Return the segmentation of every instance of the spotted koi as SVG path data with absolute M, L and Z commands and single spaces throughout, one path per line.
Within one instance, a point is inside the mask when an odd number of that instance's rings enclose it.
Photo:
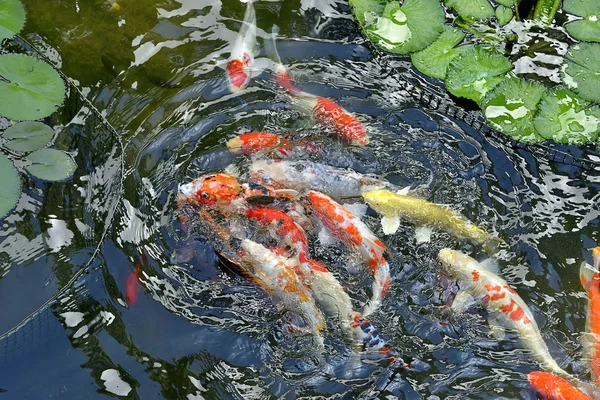
M 256 17 L 254 8 L 251 0 L 248 0 L 245 13 L 241 27 L 231 51 L 231 56 L 226 68 L 229 89 L 232 93 L 237 92 L 246 88 L 250 79 L 250 69 L 252 68 L 254 60 L 253 52 L 256 45 Z
M 547 346 L 542 337 L 536 322 L 526 303 L 522 299 L 503 279 L 469 256 L 458 251 L 445 248 L 439 251 L 438 257 L 445 270 L 453 277 L 460 281 L 461 290 L 455 299 L 455 303 L 467 296 L 480 300 L 496 323 L 500 324 L 499 329 L 507 328 L 516 332 L 522 342 L 531 352 L 534 357 L 546 370 L 570 379 L 574 379 L 562 369 L 551 356 Z
M 275 133 L 267 132 L 248 132 L 231 139 L 227 142 L 227 146 L 230 151 L 235 154 L 252 155 L 268 153 L 272 151 L 276 152 L 280 156 L 284 157 L 290 155 L 292 152 L 291 142 L 283 136 Z

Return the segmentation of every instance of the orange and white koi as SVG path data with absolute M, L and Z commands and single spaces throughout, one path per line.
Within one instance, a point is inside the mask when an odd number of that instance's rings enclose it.
M 272 43 L 269 43 L 270 47 L 269 51 L 277 65 L 275 73 L 277 82 L 286 89 L 291 96 L 297 99 L 298 102 L 312 113 L 316 121 L 328 128 L 341 140 L 351 144 L 360 145 L 365 145 L 369 143 L 369 138 L 363 125 L 357 117 L 343 108 L 331 99 L 318 96 L 300 90 L 291 83 L 291 79 L 286 69 L 281 62 L 275 43 L 275 37 L 273 37 Z
M 268 153 L 275 150 L 280 156 L 288 156 L 293 151 L 289 140 L 283 136 L 275 133 L 267 132 L 248 132 L 231 139 L 227 142 L 227 146 L 230 151 L 235 154 L 252 155 Z
M 230 58 L 226 68 L 227 76 L 229 82 L 228 87 L 232 93 L 237 92 L 247 87 L 250 79 L 250 70 L 253 66 L 257 32 L 255 11 L 253 5 L 253 0 L 241 1 L 247 3 L 246 9 L 242 25 L 232 48 Z
M 300 316 L 308 329 L 314 336 L 319 347 L 323 350 L 323 339 L 320 333 L 326 329 L 325 318 L 317 306 L 311 293 L 303 283 L 301 278 L 296 271 L 296 262 L 294 258 L 289 258 L 248 239 L 244 239 L 241 243 L 246 261 L 251 264 L 255 274 L 267 286 L 262 288 L 277 297 L 282 303 L 285 309 Z
M 588 300 L 586 326 L 587 335 L 584 340 L 590 360 L 590 365 L 592 374 L 596 382 L 600 385 L 600 269 L 600 246 L 592 250 L 594 265 L 591 266 L 586 263 L 582 263 L 580 269 L 580 277 L 581 283 L 586 291 L 588 296 Z
M 254 181 L 276 188 L 290 188 L 302 193 L 311 190 L 315 190 L 326 194 L 336 199 L 359 197 L 364 193 L 378 189 L 388 188 L 394 190 L 398 190 L 394 185 L 371 176 L 361 174 L 351 170 L 331 167 L 327 165 L 306 161 L 269 160 L 255 159 L 250 166 L 250 175 Z
M 341 205 L 325 194 L 310 190 L 307 195 L 314 215 L 330 233 L 351 248 L 357 249 L 368 266 L 374 277 L 372 298 L 363 312 L 365 316 L 369 315 L 381 305 L 382 299 L 389 289 L 391 280 L 389 264 L 383 255 L 387 248 L 359 218 L 355 216 Z
M 542 365 L 544 369 L 567 378 L 572 379 L 570 375 L 562 369 L 551 356 L 547 346 L 542 337 L 536 322 L 527 305 L 507 282 L 471 257 L 458 251 L 445 248 L 439 251 L 438 257 L 443 267 L 449 274 L 460 282 L 461 289 L 457 295 L 452 306 L 455 311 L 468 304 L 469 300 L 475 299 L 480 301 L 488 311 L 490 325 L 494 331 L 500 334 L 505 327 L 515 331 L 524 345 L 530 350 L 533 357 Z
M 528 379 L 532 387 L 542 399 L 549 400 L 593 400 L 588 395 L 564 379 L 551 373 L 536 371 L 528 374 Z

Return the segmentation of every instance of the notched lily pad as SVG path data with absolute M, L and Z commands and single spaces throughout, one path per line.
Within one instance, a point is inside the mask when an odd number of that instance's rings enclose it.
M 485 99 L 482 105 L 483 111 L 486 118 L 492 126 L 501 132 L 518 140 L 525 142 L 539 142 L 545 139 L 537 134 L 536 130 L 533 124 L 533 117 L 536 112 L 538 103 L 546 90 L 544 86 L 538 83 L 531 81 L 527 81 L 517 78 L 512 77 L 497 85 L 488 95 Z
M 593 102 L 600 103 L 600 44 L 594 43 L 580 43 L 570 47 L 567 53 L 565 62 L 561 68 L 564 83 L 571 89 L 572 89 L 585 99 Z
M 16 34 L 20 32 L 24 25 L 25 21 L 25 12 L 20 0 L 0 0 L 0 41 L 4 39 L 13 37 Z
M 491 18 L 494 14 L 494 9 L 487 0 L 445 0 L 444 2 L 447 6 L 452 8 L 462 17 L 466 19 L 470 19 L 483 20 Z
M 463 97 L 473 100 L 480 104 L 483 99 L 488 92 L 505 79 L 504 74 L 513 69 L 513 67 L 510 61 L 496 50 L 487 47 L 479 46 L 473 46 L 463 52 L 458 56 L 452 59 L 448 67 L 446 85 L 447 89 L 456 96 Z
M 48 144 L 54 135 L 54 131 L 47 125 L 40 122 L 34 122 L 29 121 L 16 124 L 10 127 L 4 132 L 3 136 L 9 140 L 4 146 L 10 150 L 22 152 L 28 152 L 40 149 Z
M 65 85 L 59 74 L 48 64 L 31 56 L 16 54 L 0 55 L 0 99 L 0 115 L 17 120 L 33 120 L 46 117 L 53 113 L 63 101 L 65 94 Z
M 564 88 L 557 88 L 548 92 L 543 96 L 537 113 L 534 118 L 534 124 L 536 129 L 541 136 L 559 143 L 564 143 L 580 145 L 596 140 L 600 132 L 600 108 L 596 106 L 590 107 L 590 103 L 581 99 L 574 93 Z
M 411 54 L 411 60 L 416 68 L 421 72 L 429 76 L 439 79 L 445 79 L 448 65 L 452 59 L 463 51 L 469 47 L 463 46 L 459 48 L 455 49 L 456 45 L 462 42 L 466 34 L 460 29 L 451 27 L 446 25 L 444 30 L 440 36 L 430 45 L 421 51 Z
M 41 149 L 29 154 L 25 159 L 31 163 L 30 165 L 26 166 L 27 171 L 32 175 L 41 179 L 49 181 L 61 181 L 71 177 L 76 170 L 77 166 L 72 157 L 68 154 L 62 151 L 54 149 Z
M 505 25 L 513 19 L 514 15 L 513 10 L 509 7 L 507 7 L 503 5 L 499 5 L 496 9 L 495 11 L 495 15 L 497 19 L 500 26 L 504 26 Z
M 438 0 L 405 0 L 402 5 L 397 1 L 387 3 L 381 16 L 376 11 L 364 13 L 363 20 L 365 31 L 370 40 L 383 49 L 392 53 L 405 54 L 421 50 L 433 42 L 439 35 L 443 28 L 445 19 L 443 10 Z
M 569 13 L 582 17 L 584 19 L 574 21 L 566 24 L 565 28 L 570 35 L 580 40 L 590 42 L 600 42 L 600 2 L 597 0 L 564 0 L 563 6 L 563 10 Z
M 0 190 L 0 218 L 5 217 L 17 204 L 21 194 L 21 181 L 20 176 L 13 164 L 4 154 L 0 154 L 0 175 L 2 178 L 2 190 Z

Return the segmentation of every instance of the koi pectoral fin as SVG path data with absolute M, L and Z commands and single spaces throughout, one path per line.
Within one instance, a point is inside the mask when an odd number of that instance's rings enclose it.
M 431 237 L 433 232 L 432 228 L 425 226 L 421 226 L 423 227 L 418 227 L 415 231 L 415 236 L 416 242 L 417 244 L 428 243 L 431 241 Z
M 394 234 L 398 229 L 400 224 L 400 220 L 398 216 L 390 217 L 385 216 L 381 218 L 381 223 L 384 234 L 389 235 Z
M 457 294 L 453 301 L 451 306 L 451 310 L 456 313 L 462 313 L 466 311 L 473 306 L 476 302 L 475 298 L 471 294 L 464 290 L 460 290 Z
M 490 327 L 490 334 L 498 341 L 503 341 L 505 337 L 505 329 L 501 324 L 496 315 L 490 314 L 488 318 L 488 322 Z

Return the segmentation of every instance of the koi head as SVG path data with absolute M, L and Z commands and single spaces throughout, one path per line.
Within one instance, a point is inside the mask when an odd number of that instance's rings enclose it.
M 228 205 L 234 200 L 242 197 L 243 193 L 243 189 L 241 185 L 234 176 L 228 174 L 221 173 L 217 174 L 211 174 L 197 179 L 187 184 L 180 186 L 180 192 L 184 195 L 193 198 L 201 204 L 208 206 Z
M 442 248 L 438 254 L 438 258 L 441 263 L 444 270 L 446 272 L 452 277 L 469 282 L 474 280 L 473 269 L 469 269 L 468 265 L 472 259 L 466 255 L 458 251 L 447 248 Z
M 250 79 L 250 75 L 248 73 L 248 68 L 251 61 L 251 57 L 246 53 L 244 52 L 243 57 L 231 60 L 227 65 L 227 75 L 229 83 L 228 87 L 231 92 L 234 93 L 244 89 L 247 87 Z

